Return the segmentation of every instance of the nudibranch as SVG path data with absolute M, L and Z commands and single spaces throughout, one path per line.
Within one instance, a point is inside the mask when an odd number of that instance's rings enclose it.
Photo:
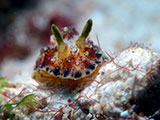
M 53 24 L 51 28 L 53 35 L 52 34 L 50 40 L 52 45 L 48 47 L 44 47 L 41 51 L 40 56 L 36 62 L 35 68 L 34 69 L 33 78 L 41 82 L 45 82 L 47 81 L 55 83 L 58 81 L 64 82 L 85 80 L 83 79 L 88 78 L 93 78 L 91 77 L 96 75 L 94 74 L 98 74 L 98 70 L 102 64 L 105 59 L 105 58 L 102 51 L 98 46 L 94 45 L 92 41 L 88 38 L 90 32 L 92 28 L 93 21 L 90 18 L 86 23 L 80 35 L 78 33 L 73 27 L 64 27 L 61 33 L 57 26 Z

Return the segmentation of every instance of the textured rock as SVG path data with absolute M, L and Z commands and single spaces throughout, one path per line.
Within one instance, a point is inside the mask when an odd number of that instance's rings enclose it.
M 84 89 L 78 88 L 73 91 L 68 91 L 64 88 L 56 88 L 48 89 L 41 86 L 31 78 L 23 79 L 23 81 L 18 81 L 16 88 L 11 88 L 9 92 L 10 96 L 8 100 L 15 96 L 15 95 L 20 94 L 14 99 L 19 100 L 29 93 L 33 93 L 37 95 L 37 99 L 42 106 L 30 114 L 26 114 L 28 109 L 22 110 L 24 111 L 15 115 L 20 118 L 25 117 L 23 118 L 42 119 L 69 120 L 89 120 L 121 119 L 144 119 L 152 115 L 148 114 L 144 111 L 144 106 L 139 103 L 145 103 L 145 101 L 152 101 L 154 94 L 159 95 L 158 85 L 160 76 L 159 77 L 160 58 L 158 53 L 152 51 L 146 47 L 136 45 L 128 48 L 123 51 L 115 57 L 111 57 L 106 53 L 109 59 L 109 62 L 104 63 L 102 67 L 101 67 L 95 80 L 91 80 L 90 84 L 86 85 Z M 154 114 L 158 109 L 159 107 L 151 106 L 155 110 L 150 113 Z M 23 90 L 23 94 L 18 93 Z M 16 113 L 16 108 L 12 110 Z M 11 103 L 16 100 L 12 99 Z M 156 102 L 160 99 L 155 99 Z

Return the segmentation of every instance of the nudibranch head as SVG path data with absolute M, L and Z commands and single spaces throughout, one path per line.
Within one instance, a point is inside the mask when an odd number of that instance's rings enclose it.
M 65 79 L 80 80 L 78 79 L 84 78 L 93 74 L 98 68 L 102 63 L 104 59 L 102 52 L 98 46 L 94 45 L 92 41 L 88 40 L 88 36 L 91 30 L 92 26 L 92 21 L 90 18 L 86 23 L 81 34 L 79 35 L 77 31 L 72 27 L 64 27 L 61 33 L 57 26 L 53 25 L 52 26 L 51 28 L 53 35 L 51 35 L 51 46 L 49 47 L 44 47 L 41 51 L 41 52 L 40 56 L 36 62 L 35 69 L 33 76 L 34 78 L 39 80 L 42 81 L 48 78 L 49 79 L 53 78 L 53 82 L 56 79 L 60 79 L 65 81 Z

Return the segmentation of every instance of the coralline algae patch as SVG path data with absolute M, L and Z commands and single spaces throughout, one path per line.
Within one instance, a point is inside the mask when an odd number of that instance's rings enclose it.
M 155 76 L 159 76 L 160 58 L 158 53 L 154 52 L 147 48 L 139 46 L 133 46 L 121 52 L 119 56 L 112 58 L 110 55 L 110 61 L 105 63 L 100 69 L 99 73 L 92 83 L 88 86 L 81 90 L 77 91 L 73 93 L 65 93 L 67 94 L 62 93 L 63 89 L 55 88 L 49 90 L 43 89 L 43 86 L 39 86 L 33 79 L 28 79 L 21 81 L 17 87 L 10 90 L 11 96 L 16 97 L 14 96 L 25 88 L 23 93 L 20 98 L 17 95 L 16 99 L 20 99 L 23 96 L 27 95 L 28 93 L 32 93 L 38 96 L 38 100 L 41 105 L 41 107 L 35 110 L 34 109 L 35 113 L 27 114 L 25 110 L 15 115 L 21 118 L 31 119 L 43 119 L 66 120 L 103 120 L 114 119 L 118 120 L 135 119 L 145 119 L 145 116 L 141 116 L 136 113 L 135 108 L 135 104 L 131 103 L 132 100 L 137 100 L 140 96 L 144 94 L 147 89 L 150 89 L 151 86 L 157 83 L 159 79 L 155 79 L 154 80 Z M 56 90 L 59 89 L 59 92 Z

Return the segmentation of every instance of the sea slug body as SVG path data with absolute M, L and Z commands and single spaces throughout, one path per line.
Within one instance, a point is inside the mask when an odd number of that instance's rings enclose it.
M 92 21 L 90 18 L 86 23 L 80 36 L 77 31 L 72 27 L 64 27 L 61 33 L 57 26 L 53 24 L 51 29 L 53 34 L 52 36 L 51 34 L 51 46 L 45 47 L 41 50 L 40 57 L 37 59 L 36 64 L 34 70 L 33 78 L 41 82 L 46 82 L 48 81 L 54 83 L 58 83 L 58 81 L 64 82 L 69 81 L 80 81 L 85 78 L 87 77 L 91 78 L 97 74 L 100 67 L 105 60 L 105 58 L 102 51 L 98 46 L 94 45 L 92 41 L 88 39 L 88 36 L 92 28 Z

